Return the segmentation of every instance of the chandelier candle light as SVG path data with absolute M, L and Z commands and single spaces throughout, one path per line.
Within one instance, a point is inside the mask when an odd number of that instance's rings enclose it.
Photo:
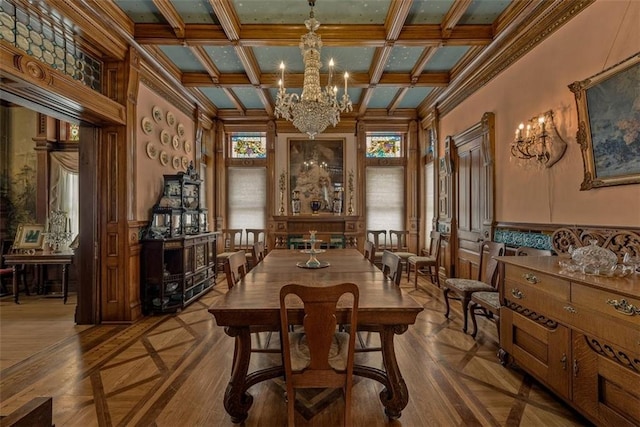
M 305 26 L 309 32 L 301 37 L 300 46 L 304 64 L 304 75 L 303 88 L 301 96 L 295 93 L 287 93 L 285 86 L 284 76 L 285 66 L 284 62 L 280 63 L 281 77 L 278 83 L 279 87 L 276 102 L 275 116 L 292 122 L 297 129 L 309 135 L 309 139 L 314 139 L 316 135 L 324 131 L 330 123 L 335 127 L 340 120 L 340 112 L 352 112 L 352 103 L 347 92 L 349 74 L 344 72 L 344 92 L 340 101 L 337 100 L 338 90 L 337 86 L 333 86 L 334 62 L 332 58 L 329 62 L 329 73 L 326 87 L 322 89 L 320 81 L 320 72 L 321 62 L 320 53 L 322 45 L 321 37 L 315 32 L 320 27 L 320 22 L 315 19 L 314 12 L 315 0 L 309 0 L 311 8 L 309 19 L 305 20 Z

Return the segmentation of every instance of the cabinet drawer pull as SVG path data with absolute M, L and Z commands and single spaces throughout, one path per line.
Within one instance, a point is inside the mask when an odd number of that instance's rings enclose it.
M 615 300 L 609 299 L 606 304 L 612 305 L 616 311 L 629 316 L 640 315 L 640 307 L 637 307 L 632 304 L 630 304 L 624 299 L 619 300 Z
M 536 276 L 535 275 L 535 274 L 530 273 L 527 273 L 522 275 L 522 277 L 528 282 L 532 284 L 536 284 L 540 282 Z
M 514 289 L 512 289 L 511 292 L 512 296 L 517 299 L 522 299 L 524 295 L 523 294 L 521 291 L 516 288 Z
M 574 308 L 570 306 L 563 306 L 564 310 L 568 312 L 573 314 L 577 313 L 577 310 Z
M 574 359 L 573 367 L 573 371 L 574 377 L 577 377 L 578 375 L 579 369 L 578 364 L 578 360 L 576 359 Z
M 563 355 L 561 359 L 562 367 L 562 369 L 566 371 L 567 367 L 567 357 L 565 353 L 563 353 Z

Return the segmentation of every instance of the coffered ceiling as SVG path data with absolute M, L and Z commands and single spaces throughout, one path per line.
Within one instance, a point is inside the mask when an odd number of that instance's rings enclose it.
M 322 37 L 323 85 L 329 58 L 334 58 L 337 74 L 347 70 L 350 75 L 348 92 L 354 104 L 353 116 L 360 117 L 372 113 L 426 116 L 433 106 L 448 110 L 481 86 L 580 10 L 590 0 L 573 2 L 544 0 L 316 0 L 314 12 L 321 25 L 317 32 Z M 285 85 L 299 92 L 303 79 L 303 63 L 298 44 L 305 31 L 304 22 L 309 16 L 310 7 L 305 0 L 110 0 L 119 8 L 124 27 L 129 28 L 136 43 L 167 72 L 183 85 L 206 110 L 219 117 L 273 115 L 281 60 L 286 64 Z

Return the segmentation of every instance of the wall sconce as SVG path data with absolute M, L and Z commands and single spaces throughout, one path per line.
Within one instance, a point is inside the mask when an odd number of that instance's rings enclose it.
M 559 135 L 553 121 L 553 112 L 550 110 L 528 121 L 525 129 L 525 124 L 521 123 L 516 130 L 514 140 L 511 144 L 511 155 L 520 161 L 533 160 L 537 166 L 549 168 L 559 160 L 563 156 L 566 149 L 566 143 Z

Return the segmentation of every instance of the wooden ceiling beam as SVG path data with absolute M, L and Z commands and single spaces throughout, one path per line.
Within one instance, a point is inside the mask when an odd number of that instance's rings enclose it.
M 185 25 L 180 15 L 170 1 L 171 0 L 153 0 L 153 3 L 158 9 L 165 19 L 169 24 L 171 26 L 176 37 L 180 39 L 184 39 L 185 33 Z
M 208 0 L 228 39 L 232 41 L 236 41 L 240 39 L 240 34 L 241 24 L 236 12 L 230 0 Z
M 366 113 L 367 107 L 375 90 L 375 87 L 368 87 L 363 90 L 361 94 L 358 111 L 358 116 L 362 116 Z
M 426 65 L 430 59 L 434 56 L 438 49 L 438 47 L 426 47 L 423 51 L 420 57 L 416 62 L 411 72 L 411 76 L 412 80 L 414 79 L 418 79 L 422 73 Z
M 265 110 L 269 116 L 273 116 L 275 112 L 274 109 L 273 105 L 271 101 L 271 97 L 269 92 L 268 89 L 261 88 L 257 88 L 256 90 L 257 94 L 261 101 L 263 105 Z
M 228 46 L 233 43 L 228 39 L 222 26 L 210 24 L 185 24 L 185 34 L 184 39 L 177 39 L 173 33 L 171 26 L 165 24 L 149 23 L 143 24 L 135 24 L 134 38 L 139 44 L 154 45 L 203 45 Z
M 207 72 L 212 82 L 218 82 L 221 74 L 207 53 L 202 46 L 189 47 L 191 51 L 198 60 L 203 66 Z
M 226 95 L 231 101 L 234 105 L 240 114 L 244 116 L 246 113 L 246 109 L 242 103 L 237 97 L 233 91 L 228 88 L 222 88 Z
M 248 87 L 252 86 L 264 89 L 278 88 L 278 79 L 276 75 L 270 78 L 271 74 L 263 75 L 263 80 L 256 85 L 244 74 L 240 73 L 227 73 L 219 75 L 217 81 L 213 79 L 211 75 L 204 73 L 183 73 L 181 81 L 185 87 Z M 375 85 L 384 86 L 448 86 L 450 78 L 448 72 L 431 72 L 424 73 L 414 79 L 410 73 L 384 73 Z M 350 87 L 366 88 L 372 85 L 368 73 L 350 73 L 349 82 Z M 286 86 L 290 88 L 297 88 L 302 87 L 304 74 L 291 74 L 287 75 Z
M 228 29 L 220 25 L 210 24 L 184 24 L 185 39 L 178 39 L 170 25 L 154 23 L 135 24 L 134 38 L 139 44 L 185 45 L 203 45 L 228 46 L 235 44 L 252 47 L 271 46 L 298 46 L 301 36 L 307 32 L 304 26 L 278 25 L 246 25 L 242 27 L 239 39 L 229 39 L 226 33 Z M 443 36 L 440 25 L 405 25 L 393 44 L 400 46 L 421 46 L 466 45 L 472 44 L 483 45 L 489 44 L 493 38 L 493 25 L 460 25 L 455 27 L 447 37 Z M 325 46 L 346 47 L 384 47 L 388 42 L 384 25 L 322 25 L 318 31 Z
M 189 88 L 190 93 L 192 93 L 194 97 L 202 106 L 204 111 L 215 116 L 219 113 L 218 109 L 211 101 L 206 95 L 196 88 Z
M 370 84 L 375 85 L 380 80 L 389 57 L 390 57 L 392 50 L 393 45 L 389 45 L 382 48 L 377 48 L 374 54 L 373 58 L 369 72 L 370 78 Z
M 433 26 L 417 25 L 406 25 L 399 37 L 396 41 L 396 45 L 409 46 L 423 46 L 468 45 L 487 45 L 491 43 L 493 39 L 493 27 L 490 25 L 461 25 L 454 28 L 447 37 L 443 36 L 438 25 Z
M 399 0 L 391 2 L 385 20 L 386 38 L 388 40 L 396 40 L 401 32 L 412 6 L 413 0 Z
M 389 115 L 392 115 L 396 109 L 397 109 L 399 104 L 407 93 L 409 89 L 409 87 L 404 87 L 397 92 L 395 97 L 394 98 L 391 102 L 387 110 Z
M 451 33 L 456 26 L 459 21 L 472 3 L 472 0 L 456 0 L 451 7 L 443 19 L 441 24 L 443 37 L 449 37 Z
M 260 68 L 251 48 L 248 48 L 240 46 L 235 46 L 234 48 L 237 55 L 244 68 L 249 79 L 252 85 L 260 85 L 261 73 Z

